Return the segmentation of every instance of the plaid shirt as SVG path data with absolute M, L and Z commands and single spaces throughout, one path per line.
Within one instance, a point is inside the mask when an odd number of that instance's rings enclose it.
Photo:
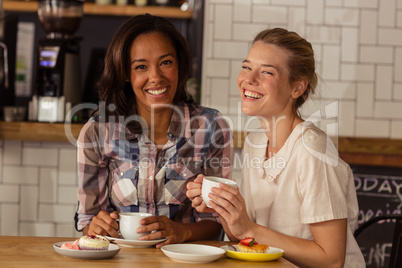
M 93 217 L 103 210 L 110 212 L 114 210 L 122 212 L 146 212 L 155 215 L 165 215 L 174 220 L 185 223 L 209 219 L 217 221 L 217 215 L 213 214 L 198 213 L 191 205 L 191 201 L 186 197 L 186 186 L 188 182 L 193 181 L 198 174 L 211 175 L 229 178 L 231 171 L 232 141 L 232 133 L 228 125 L 219 112 L 213 109 L 187 104 L 175 107 L 167 134 L 168 140 L 158 155 L 156 146 L 148 136 L 144 134 L 131 132 L 124 124 L 111 122 L 100 123 L 99 117 L 93 117 L 86 123 L 81 131 L 78 141 L 78 173 L 79 177 L 78 198 L 79 203 L 75 217 L 76 229 L 80 231 L 89 224 Z

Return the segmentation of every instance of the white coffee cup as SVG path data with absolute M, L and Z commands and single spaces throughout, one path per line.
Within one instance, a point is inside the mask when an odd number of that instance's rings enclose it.
M 208 197 L 209 192 L 210 194 L 211 192 L 211 187 L 215 187 L 219 188 L 219 184 L 221 183 L 226 184 L 234 188 L 237 188 L 237 184 L 235 181 L 223 178 L 210 176 L 206 176 L 203 180 L 202 185 L 202 197 L 207 207 L 211 208 L 211 207 L 208 202 L 212 200 Z
M 152 214 L 148 213 L 128 212 L 124 212 L 119 214 L 119 226 L 120 232 L 124 239 L 131 240 L 138 240 L 140 236 L 141 236 L 148 233 L 138 233 L 137 234 L 136 229 L 141 226 L 140 221 L 142 219 L 152 216 Z

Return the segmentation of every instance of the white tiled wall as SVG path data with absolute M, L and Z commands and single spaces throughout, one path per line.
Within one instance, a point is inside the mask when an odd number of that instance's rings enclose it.
M 257 33 L 265 28 L 280 27 L 295 31 L 312 43 L 316 54 L 317 70 L 320 77 L 319 94 L 301 109 L 305 118 L 317 111 L 321 111 L 321 116 L 325 116 L 324 109 L 327 104 L 337 100 L 339 105 L 338 132 L 339 136 L 364 137 L 379 137 L 397 139 L 402 139 L 402 63 L 402 0 L 243 0 L 206 0 L 203 61 L 202 96 L 202 104 L 216 108 L 229 118 L 237 130 L 244 130 L 247 119 L 238 109 L 240 99 L 236 83 L 242 60 L 246 57 L 252 40 Z
M 77 233 L 74 229 L 74 217 L 77 201 L 77 196 L 76 147 L 68 143 L 40 142 L 28 142 L 5 140 L 0 142 L 0 235 L 50 236 L 57 236 L 78 237 Z

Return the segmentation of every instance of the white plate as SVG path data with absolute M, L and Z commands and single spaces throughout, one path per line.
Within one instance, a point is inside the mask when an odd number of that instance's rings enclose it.
M 131 240 L 106 236 L 106 237 L 109 241 L 117 244 L 121 246 L 135 248 L 143 248 L 150 247 L 157 244 L 167 240 L 167 238 L 152 240 L 148 240 L 144 241 L 140 240 Z
M 120 250 L 120 248 L 118 245 L 110 244 L 108 250 L 81 250 L 65 249 L 61 248 L 61 245 L 66 242 L 58 242 L 54 244 L 53 245 L 54 250 L 61 255 L 73 258 L 84 259 L 89 259 L 93 260 L 98 259 L 103 259 L 110 258 L 117 254 Z M 67 243 L 74 243 L 74 241 L 67 241 Z
M 165 255 L 173 260 L 178 262 L 191 263 L 208 263 L 214 261 L 218 259 L 225 254 L 225 250 L 217 247 L 203 245 L 193 244 L 170 244 L 162 247 L 161 249 Z

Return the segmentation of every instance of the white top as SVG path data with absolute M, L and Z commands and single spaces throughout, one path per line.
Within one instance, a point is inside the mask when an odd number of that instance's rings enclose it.
M 348 164 L 340 159 L 336 148 L 328 136 L 311 122 L 303 122 L 296 126 L 284 145 L 276 155 L 267 160 L 265 155 L 268 138 L 263 131 L 249 134 L 246 139 L 243 152 L 243 161 L 241 190 L 246 203 L 248 213 L 251 219 L 258 224 L 268 227 L 273 230 L 292 236 L 310 240 L 314 240 L 308 224 L 343 218 L 348 218 L 347 241 L 345 267 L 365 267 L 364 258 L 356 241 L 353 236 L 358 214 L 358 205 L 353 174 Z

